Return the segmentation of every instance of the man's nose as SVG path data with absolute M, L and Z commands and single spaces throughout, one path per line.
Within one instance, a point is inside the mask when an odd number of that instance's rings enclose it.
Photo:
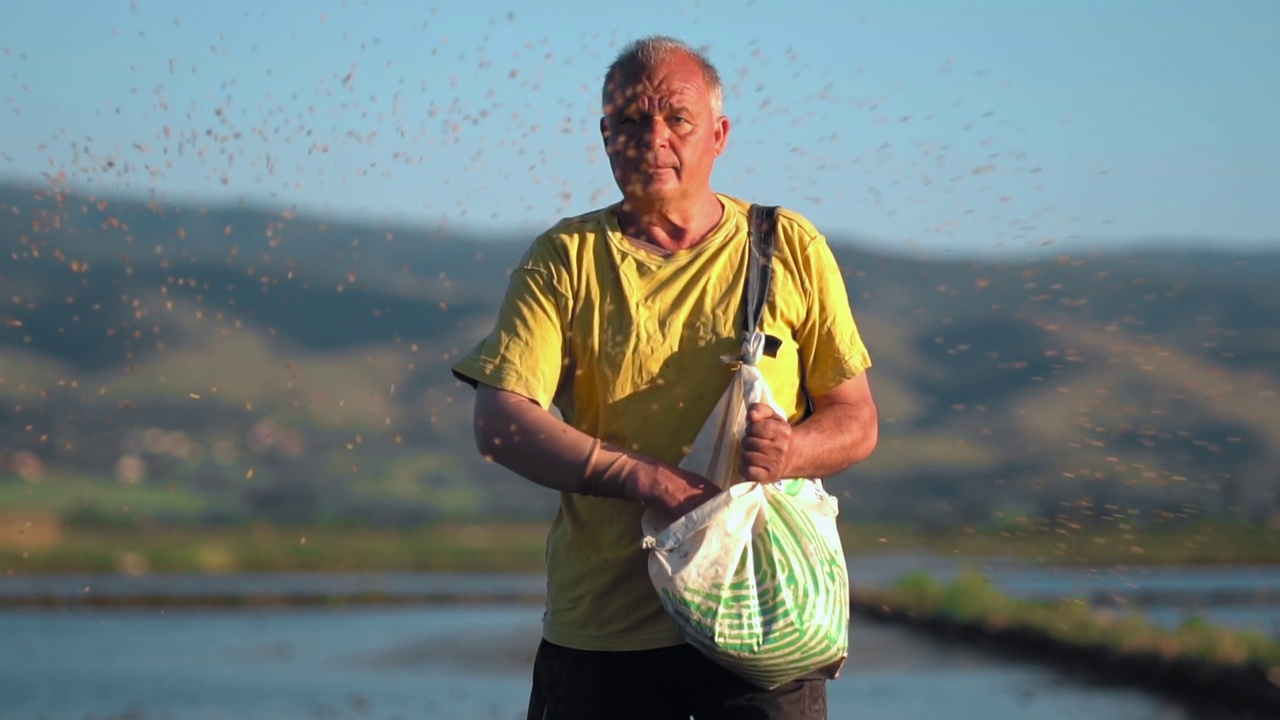
M 646 147 L 654 148 L 665 147 L 668 143 L 670 136 L 670 127 L 660 118 L 653 118 L 646 125 L 644 135 L 644 139 Z

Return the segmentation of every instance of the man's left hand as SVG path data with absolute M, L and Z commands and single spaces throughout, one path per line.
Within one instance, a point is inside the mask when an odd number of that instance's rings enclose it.
M 771 483 L 782 478 L 788 467 L 792 445 L 792 429 L 786 419 L 775 412 L 772 407 L 764 403 L 756 403 L 748 407 L 746 416 L 747 424 L 743 441 L 740 468 L 741 475 L 750 482 Z

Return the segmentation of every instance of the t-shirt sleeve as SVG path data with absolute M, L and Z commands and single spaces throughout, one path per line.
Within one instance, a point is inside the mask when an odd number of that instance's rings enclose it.
M 824 236 L 816 235 L 802 254 L 802 277 L 807 279 L 807 313 L 796 334 L 807 391 L 811 396 L 821 396 L 871 367 L 871 359 L 858 330 L 840 269 Z
M 474 386 L 481 383 L 512 392 L 536 401 L 544 408 L 550 407 L 565 366 L 566 332 L 569 314 L 568 272 L 564 257 L 550 237 L 544 236 L 532 245 L 513 272 L 494 328 L 476 347 L 453 365 L 452 371 L 455 377 Z

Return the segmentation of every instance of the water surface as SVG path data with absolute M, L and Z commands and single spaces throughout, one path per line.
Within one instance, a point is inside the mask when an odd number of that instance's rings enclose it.
M 93 718 L 186 720 L 224 718 L 283 720 L 358 718 L 446 718 L 453 720 L 523 717 L 533 652 L 539 635 L 540 607 L 530 604 L 278 609 L 7 609 L 0 611 L 0 718 L 63 720 Z M 1173 702 L 1135 690 L 1097 687 L 1062 676 L 1043 666 L 1018 664 L 968 648 L 934 642 L 900 628 L 854 622 L 851 633 L 853 655 L 841 678 L 830 684 L 831 718 L 948 718 L 956 720 L 1035 718 L 1042 720 L 1200 720 L 1199 716 Z
M 967 567 L 981 571 L 1000 590 L 1015 597 L 1042 600 L 1082 597 L 1096 603 L 1142 611 L 1155 624 L 1171 627 L 1196 616 L 1227 627 L 1260 631 L 1275 637 L 1280 631 L 1280 566 L 1116 566 L 1084 567 L 1037 565 L 1007 558 L 965 559 L 931 555 L 907 554 L 849 558 L 849 571 L 854 587 L 885 587 L 911 571 L 922 570 L 945 582 Z M 436 602 L 480 598 L 490 601 L 521 602 L 540 599 L 545 593 L 545 577 L 539 574 L 495 573 L 369 572 L 331 573 L 284 573 L 180 574 L 129 576 L 102 573 L 0 576 L 0 603 L 53 598 L 71 604 L 86 598 L 122 599 L 148 597 L 194 599 L 211 597 L 309 599 L 341 598 L 370 593 L 405 600 Z

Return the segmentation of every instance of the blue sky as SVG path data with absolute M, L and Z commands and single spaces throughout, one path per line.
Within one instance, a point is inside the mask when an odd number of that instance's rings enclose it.
M 105 195 L 132 194 L 207 205 L 239 201 L 324 214 L 479 230 L 504 239 L 617 199 L 596 132 L 602 71 L 626 41 L 647 33 L 669 33 L 706 48 L 725 80 L 731 142 L 713 180 L 720 191 L 798 209 L 834 238 L 855 238 L 886 252 L 979 254 L 1072 250 L 1118 241 L 1207 239 L 1252 247 L 1280 245 L 1280 3 L 1267 0 L 1076 2 L 716 2 L 596 3 L 574 0 L 437 4 L 382 0 L 323 2 L 48 0 L 9 7 L 0 35 L 0 179 L 62 184 Z

